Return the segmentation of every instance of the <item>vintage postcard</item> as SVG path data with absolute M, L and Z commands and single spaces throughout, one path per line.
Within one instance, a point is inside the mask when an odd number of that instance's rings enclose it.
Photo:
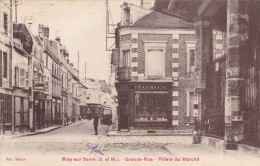
M 0 0 L 0 166 L 183 166 L 256 166 L 260 165 L 260 0 Z

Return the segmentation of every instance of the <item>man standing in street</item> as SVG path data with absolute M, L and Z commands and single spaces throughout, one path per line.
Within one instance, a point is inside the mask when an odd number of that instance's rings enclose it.
M 93 121 L 95 133 L 94 135 L 98 135 L 98 123 L 99 119 L 97 114 L 95 114 L 94 117 L 94 121 Z

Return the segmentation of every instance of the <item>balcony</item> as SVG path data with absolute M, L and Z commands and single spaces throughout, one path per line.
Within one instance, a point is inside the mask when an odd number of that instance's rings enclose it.
M 120 81 L 127 81 L 131 80 L 131 67 L 118 67 L 117 70 L 117 80 Z

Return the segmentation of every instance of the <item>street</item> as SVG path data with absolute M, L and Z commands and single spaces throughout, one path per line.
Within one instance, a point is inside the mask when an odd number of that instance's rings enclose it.
M 93 120 L 83 120 L 60 128 L 47 133 L 36 135 L 3 140 L 0 145 L 1 153 L 1 166 L 24 165 L 30 165 L 35 162 L 39 165 L 49 165 L 46 163 L 50 162 L 54 165 L 122 165 L 122 163 L 132 165 L 147 163 L 151 165 L 215 165 L 223 165 L 226 163 L 236 163 L 237 166 L 250 165 L 258 165 L 259 161 L 259 156 L 257 157 L 253 155 L 246 154 L 236 151 L 219 151 L 212 148 L 201 145 L 189 144 L 191 145 L 181 144 L 173 144 L 174 136 L 113 136 L 107 137 L 108 125 L 99 125 L 99 135 L 94 135 Z

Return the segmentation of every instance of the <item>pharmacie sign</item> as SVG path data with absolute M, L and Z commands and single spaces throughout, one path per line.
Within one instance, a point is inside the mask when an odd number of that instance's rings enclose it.
M 172 83 L 155 83 L 157 84 L 153 83 L 124 83 L 120 84 L 120 83 L 116 85 L 117 89 L 122 90 L 127 90 L 144 91 L 167 91 L 172 89 Z

